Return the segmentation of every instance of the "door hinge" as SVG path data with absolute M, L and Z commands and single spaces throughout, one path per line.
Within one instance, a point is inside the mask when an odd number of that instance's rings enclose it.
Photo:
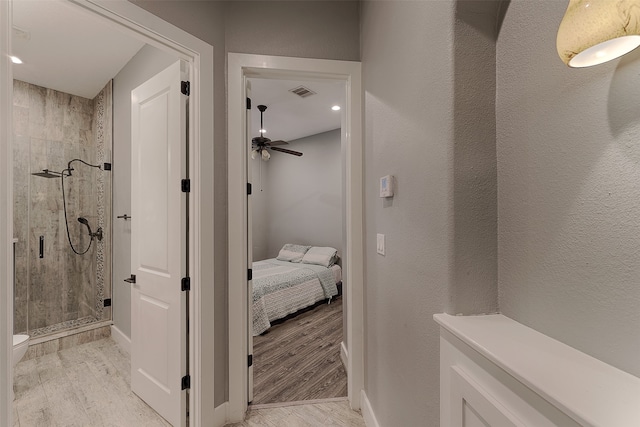
M 190 192 L 190 179 L 182 179 L 181 182 L 181 191 L 186 193 Z
M 246 100 L 246 109 L 249 110 L 251 109 L 251 99 L 247 97 Z
M 250 368 L 253 364 L 253 355 L 251 354 L 249 355 L 248 356 L 248 365 Z
M 181 280 L 181 290 L 184 291 L 189 291 L 191 290 L 190 285 L 190 277 L 183 277 Z
M 252 193 L 252 185 L 251 183 L 247 183 L 247 195 L 251 195 Z
M 190 82 L 188 81 L 181 81 L 181 93 L 188 96 L 190 95 Z
M 247 280 L 252 280 L 252 269 L 248 269 L 247 278 Z
M 187 376 L 182 377 L 181 382 L 181 390 L 190 389 L 191 384 L 190 379 L 190 375 L 185 375 Z

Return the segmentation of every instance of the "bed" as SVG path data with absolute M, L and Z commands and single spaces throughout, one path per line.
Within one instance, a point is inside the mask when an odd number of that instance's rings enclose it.
M 302 262 L 302 257 L 298 260 L 286 260 L 286 256 L 281 257 L 283 250 L 278 257 L 270 259 L 254 262 L 252 279 L 253 289 L 253 335 L 257 336 L 263 333 L 271 327 L 271 322 L 280 319 L 323 300 L 329 300 L 339 294 L 337 284 L 341 282 L 341 267 L 335 262 L 338 256 L 334 254 L 333 259 L 327 262 L 317 263 Z

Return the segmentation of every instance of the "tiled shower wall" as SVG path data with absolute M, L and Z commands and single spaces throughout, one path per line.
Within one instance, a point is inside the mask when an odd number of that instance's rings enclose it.
M 94 232 L 100 225 L 104 228 L 105 239 L 92 247 L 85 255 L 75 255 L 69 246 L 66 229 L 60 177 L 49 179 L 31 175 L 44 169 L 61 172 L 70 160 L 78 158 L 94 164 L 101 164 L 111 158 L 111 83 L 92 100 L 15 80 L 14 86 L 14 237 L 18 239 L 16 246 L 16 273 L 14 311 L 14 331 L 31 333 L 43 327 L 46 333 L 61 330 L 57 325 L 73 325 L 77 320 L 81 323 L 110 319 L 110 310 L 102 310 L 102 299 L 110 297 L 110 245 L 111 179 L 110 174 L 75 162 L 73 175 L 64 180 L 70 239 L 80 253 L 86 249 L 90 241 L 86 228 L 77 221 L 77 217 L 86 217 Z M 39 252 L 40 235 L 44 237 L 44 253 L 41 259 Z

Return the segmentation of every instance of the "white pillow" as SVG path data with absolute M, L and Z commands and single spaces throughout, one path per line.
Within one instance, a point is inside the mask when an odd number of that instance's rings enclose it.
M 287 261 L 297 263 L 301 262 L 305 253 L 312 247 L 310 246 L 299 245 L 293 244 L 285 244 L 279 253 L 276 259 L 283 261 Z
M 335 248 L 327 247 L 311 247 L 304 255 L 301 262 L 303 263 L 320 265 L 328 268 L 329 267 L 334 264 L 337 259 L 337 251 Z

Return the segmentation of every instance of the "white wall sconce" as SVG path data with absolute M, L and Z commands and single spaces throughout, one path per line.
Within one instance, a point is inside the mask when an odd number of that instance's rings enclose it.
M 640 0 L 570 0 L 567 10 L 560 24 L 557 35 L 557 46 L 558 54 L 565 64 L 571 67 L 586 67 L 600 64 L 621 56 L 631 51 L 640 45 Z

